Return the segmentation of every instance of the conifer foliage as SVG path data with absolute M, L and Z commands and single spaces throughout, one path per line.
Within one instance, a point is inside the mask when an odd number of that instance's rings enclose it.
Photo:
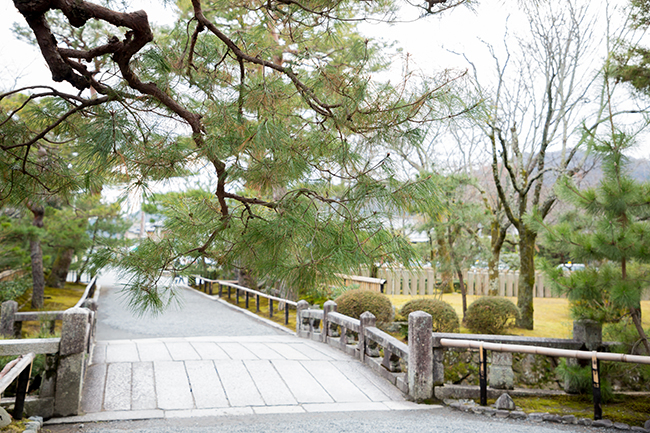
M 395 181 L 388 156 L 372 153 L 368 147 L 410 132 L 436 117 L 436 93 L 446 82 L 422 83 L 417 92 L 409 92 L 410 86 L 373 82 L 371 75 L 387 66 L 379 54 L 382 46 L 359 35 L 355 24 L 369 17 L 389 17 L 396 7 L 392 1 L 362 2 L 348 0 L 266 1 L 191 0 L 177 2 L 178 20 L 171 28 L 153 29 L 145 11 L 123 11 L 120 2 L 94 3 L 82 0 L 13 0 L 27 23 L 20 34 L 38 45 L 54 79 L 75 88 L 68 92 L 39 85 L 0 94 L 1 125 L 19 132 L 1 137 L 3 182 L 27 179 L 49 192 L 61 194 L 80 188 L 93 189 L 115 180 L 133 187 L 146 188 L 149 181 L 183 175 L 201 169 L 211 171 L 215 180 L 209 191 L 178 196 L 166 203 L 167 224 L 163 238 L 144 242 L 134 252 L 121 259 L 117 250 L 113 256 L 130 274 L 133 306 L 159 308 L 165 303 L 157 284 L 164 269 L 183 272 L 187 265 L 175 265 L 207 256 L 221 265 L 235 265 L 255 280 L 279 281 L 299 289 L 363 262 L 389 261 L 409 254 L 409 244 L 382 229 L 378 217 L 405 204 L 435 205 L 435 187 L 429 178 L 402 185 Z M 41 159 L 56 158 L 72 147 L 79 156 L 78 171 L 53 169 Z M 420 5 L 427 14 L 452 7 L 464 1 Z M 26 186 L 19 191 L 3 183 L 4 198 L 30 196 Z
M 580 318 L 589 318 L 601 321 L 618 321 L 625 315 L 629 315 L 648 354 L 650 354 L 650 345 L 642 327 L 640 301 L 642 293 L 650 284 L 650 191 L 650 182 L 640 182 L 633 179 L 627 170 L 628 160 L 624 153 L 632 144 L 632 139 L 622 133 L 616 133 L 607 141 L 594 145 L 595 153 L 602 158 L 603 178 L 596 188 L 581 190 L 568 178 L 563 178 L 556 189 L 561 198 L 570 202 L 586 214 L 578 228 L 574 220 L 568 220 L 544 231 L 547 244 L 566 252 L 575 260 L 590 263 L 586 269 L 568 274 L 557 268 L 547 269 L 556 287 L 567 295 L 572 302 L 573 313 Z

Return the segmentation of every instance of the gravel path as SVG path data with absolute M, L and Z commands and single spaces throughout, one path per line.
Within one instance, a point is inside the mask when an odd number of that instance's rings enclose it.
M 46 426 L 44 431 L 55 433 L 90 432 L 95 433 L 120 433 L 126 431 L 136 433 L 204 433 L 212 432 L 229 433 L 255 433 L 259 432 L 272 433 L 296 432 L 307 433 L 337 433 L 341 432 L 360 433 L 395 433 L 399 432 L 418 433 L 430 432 L 451 433 L 463 432 L 474 433 L 518 433 L 597 432 L 604 433 L 610 430 L 544 423 L 538 424 L 525 421 L 504 420 L 462 413 L 448 408 L 443 409 L 393 412 L 347 412 L 289 415 L 258 415 L 251 417 L 215 417 L 101 423 Z
M 193 290 L 178 289 L 178 299 L 160 315 L 153 315 L 146 313 L 140 316 L 129 309 L 126 295 L 121 284 L 114 284 L 118 277 L 113 273 L 106 273 L 100 279 L 101 289 L 99 303 L 96 340 L 114 340 L 172 337 L 217 336 L 250 336 L 286 334 L 263 323 L 253 320 L 242 313 L 218 302 L 209 299 Z

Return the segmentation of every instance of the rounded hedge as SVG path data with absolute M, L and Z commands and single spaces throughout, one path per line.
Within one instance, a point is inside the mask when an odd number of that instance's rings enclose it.
M 354 289 L 345 292 L 335 300 L 338 312 L 353 318 L 359 319 L 361 314 L 368 311 L 374 314 L 378 323 L 386 323 L 391 321 L 393 317 L 393 309 L 391 301 L 384 295 L 375 291 L 360 289 Z
M 467 328 L 474 333 L 483 334 L 501 334 L 508 327 L 512 326 L 516 320 L 521 316 L 518 307 L 511 301 L 505 298 L 493 297 L 482 297 L 475 301 L 467 308 L 464 319 L 464 323 Z
M 407 318 L 410 313 L 416 311 L 424 311 L 432 316 L 433 332 L 458 332 L 460 325 L 458 316 L 453 307 L 448 303 L 441 300 L 431 299 L 414 299 L 405 304 L 400 311 L 401 315 Z

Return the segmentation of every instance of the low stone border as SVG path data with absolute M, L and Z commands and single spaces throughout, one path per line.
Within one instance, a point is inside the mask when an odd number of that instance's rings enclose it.
M 621 423 L 615 423 L 610 420 L 605 419 L 595 421 L 589 418 L 578 418 L 573 415 L 564 415 L 564 416 L 546 413 L 528 413 L 524 412 L 518 408 L 514 410 L 497 409 L 493 407 L 479 406 L 474 400 L 457 400 L 447 399 L 443 402 L 450 407 L 459 411 L 478 414 L 491 417 L 523 420 L 527 420 L 533 422 L 548 422 L 560 424 L 575 425 L 579 425 L 591 427 L 602 427 L 625 431 L 632 431 L 642 433 L 650 433 L 650 419 L 645 424 L 645 428 L 636 426 L 632 427 L 627 424 Z
M 26 422 L 24 432 L 27 433 L 36 433 L 40 431 L 43 425 L 43 418 L 38 416 L 33 416 L 28 418 L 28 422 Z

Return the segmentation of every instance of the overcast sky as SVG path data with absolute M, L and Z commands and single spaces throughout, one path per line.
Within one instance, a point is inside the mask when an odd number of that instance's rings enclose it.
M 409 56 L 409 63 L 412 68 L 421 68 L 427 75 L 439 70 L 452 67 L 466 68 L 466 62 L 459 56 L 449 51 L 471 54 L 472 58 L 479 59 L 487 55 L 480 40 L 497 43 L 502 39 L 507 18 L 509 18 L 509 27 L 520 27 L 526 24 L 521 22 L 521 14 L 507 7 L 495 7 L 495 2 L 480 2 L 476 13 L 465 7 L 458 7 L 442 14 L 415 21 L 419 13 L 414 7 L 405 7 L 401 23 L 390 25 L 384 23 L 363 25 L 363 31 L 372 37 L 382 37 L 387 40 L 397 40 L 399 44 Z M 42 58 L 35 48 L 14 38 L 11 29 L 13 22 L 24 22 L 10 0 L 5 0 L 0 3 L 0 86 L 6 89 L 14 86 L 16 76 L 20 78 L 20 83 L 27 83 L 49 77 L 49 73 Z M 151 21 L 156 24 L 170 23 L 172 14 L 156 1 L 142 0 L 134 0 L 132 10 L 144 8 L 147 12 Z
M 491 44 L 501 51 L 507 27 L 510 39 L 518 34 L 525 35 L 528 24 L 524 16 L 516 6 L 518 0 L 488 1 L 479 0 L 474 10 L 461 6 L 438 15 L 415 21 L 419 13 L 414 7 L 403 7 L 402 23 L 389 25 L 385 23 L 376 24 L 364 23 L 361 30 L 370 37 L 381 37 L 387 40 L 395 40 L 402 49 L 402 58 L 393 60 L 396 78 L 402 68 L 404 55 L 408 54 L 410 69 L 418 69 L 428 76 L 447 68 L 465 69 L 469 65 L 460 54 L 464 54 L 480 67 L 494 71 L 494 65 L 485 43 Z M 44 84 L 44 80 L 49 80 L 50 75 L 40 53 L 33 47 L 14 38 L 11 29 L 13 22 L 24 22 L 10 0 L 5 0 L 0 3 L 0 90 L 36 83 Z M 166 24 L 172 21 L 171 10 L 165 10 L 156 0 L 132 0 L 130 10 L 145 9 L 154 24 Z M 638 156 L 650 156 L 650 146 L 641 146 Z M 614 0 L 623 5 L 627 0 Z

